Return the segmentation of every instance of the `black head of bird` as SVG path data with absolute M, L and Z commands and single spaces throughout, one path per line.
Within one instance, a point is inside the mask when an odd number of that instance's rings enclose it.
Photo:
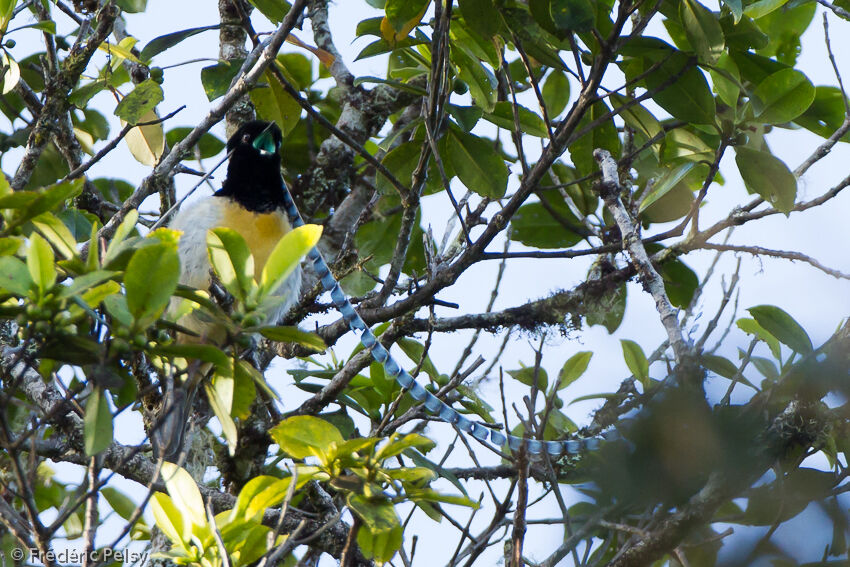
M 227 144 L 227 150 L 230 154 L 226 180 L 216 195 L 230 197 L 250 211 L 258 213 L 270 212 L 281 206 L 283 197 L 280 171 L 282 135 L 277 124 L 261 121 L 252 121 L 243 125 L 232 135 Z

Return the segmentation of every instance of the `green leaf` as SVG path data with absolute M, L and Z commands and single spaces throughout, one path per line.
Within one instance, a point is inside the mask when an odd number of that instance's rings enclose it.
M 302 331 L 296 327 L 278 326 L 262 327 L 255 330 L 265 337 L 272 340 L 282 342 L 294 343 L 313 350 L 317 352 L 324 352 L 327 348 L 327 346 L 321 337 L 314 333 Z
M 729 379 L 732 379 L 737 373 L 737 368 L 731 361 L 724 357 L 715 355 L 704 354 L 700 357 L 700 361 L 705 368 L 714 373 Z
M 371 500 L 362 495 L 350 494 L 347 501 L 350 509 L 364 522 L 357 535 L 357 543 L 366 558 L 374 558 L 377 562 L 385 563 L 392 559 L 396 551 L 401 547 L 403 530 L 394 508 L 391 503 L 385 500 Z
M 314 416 L 295 416 L 286 419 L 269 431 L 272 438 L 280 447 L 284 451 L 293 457 L 301 459 L 311 456 L 322 456 L 326 448 L 332 443 L 341 444 L 344 440 L 338 429 L 326 421 Z
M 817 10 L 817 3 L 795 1 L 759 19 L 758 26 L 766 35 L 769 39 L 769 43 L 758 51 L 761 56 L 775 57 L 778 61 L 794 66 L 801 52 L 801 37 L 809 28 Z
M 396 456 L 409 449 L 413 448 L 417 449 L 420 453 L 426 453 L 437 445 L 433 441 L 419 434 L 411 433 L 398 438 L 394 436 L 375 453 L 375 459 L 381 462 Z
M 736 25 L 740 21 L 743 14 L 742 0 L 723 0 L 723 4 L 729 9 L 733 16 L 733 20 Z
M 468 133 L 474 128 L 478 121 L 483 116 L 483 112 L 481 108 L 477 106 L 460 106 L 452 104 L 448 104 L 448 110 L 452 117 L 456 120 L 458 125 L 463 129 L 463 131 Z
M 535 367 L 527 367 L 519 369 L 507 371 L 510 376 L 522 383 L 529 386 L 533 386 L 535 379 Z M 537 380 L 538 390 L 546 392 L 548 386 L 548 376 L 546 370 L 540 367 L 537 372 Z
M 113 64 L 108 67 L 108 71 L 114 71 L 123 58 L 134 63 L 141 64 L 143 63 L 133 54 L 131 50 L 137 41 L 135 37 L 127 36 L 117 44 L 106 41 L 98 45 L 98 49 L 106 53 L 111 59 Z
M 204 67 L 201 71 L 201 80 L 206 96 L 210 102 L 226 93 L 233 78 L 237 75 L 244 61 L 242 60 L 232 60 L 230 61 L 221 61 L 215 65 Z
M 126 295 L 121 295 L 109 294 L 102 298 L 104 306 L 108 312 L 119 325 L 130 328 L 134 324 L 134 319 L 127 306 Z M 109 289 L 103 289 L 104 292 L 112 290 Z
M 305 55 L 298 53 L 285 53 L 278 55 L 276 61 L 276 65 L 289 82 L 298 90 L 306 90 L 314 83 L 313 72 L 313 66 L 310 60 Z
M 208 26 L 186 29 L 174 32 L 157 37 L 147 43 L 143 50 L 141 51 L 140 58 L 145 61 L 149 61 L 155 56 L 185 40 L 198 34 L 207 31 L 220 28 L 219 25 Z
M 723 53 L 718 59 L 715 65 L 710 71 L 714 90 L 720 99 L 728 106 L 735 109 L 740 95 L 741 85 L 740 73 L 734 61 L 727 53 Z
M 551 119 L 561 114 L 564 110 L 570 99 L 570 83 L 565 73 L 558 69 L 553 69 L 544 82 L 541 90 L 541 94 L 550 118 Z
M 58 218 L 54 215 L 48 212 L 40 215 L 31 221 L 35 227 L 65 259 L 73 258 L 76 254 L 76 240 L 66 225 Z
M 175 464 L 165 461 L 162 465 L 162 478 L 166 484 L 166 488 L 176 509 L 182 517 L 184 522 L 182 534 L 185 538 L 188 533 L 186 521 L 198 526 L 205 526 L 207 522 L 205 509 L 202 497 L 195 481 L 187 471 Z
M 437 381 L 441 380 L 441 376 L 430 357 L 425 354 L 425 348 L 423 344 L 413 339 L 407 338 L 400 338 L 397 343 L 405 355 L 414 363 L 418 365 L 424 354 L 425 357 L 422 363 L 422 369 L 432 380 Z
M 645 387 L 648 383 L 649 379 L 649 365 L 648 360 L 639 344 L 631 340 L 624 339 L 620 341 L 624 359 L 629 370 Z
M 223 435 L 227 444 L 229 456 L 234 457 L 238 441 L 238 432 L 234 421 L 231 416 L 231 411 L 233 399 L 233 380 L 232 376 L 221 376 L 217 375 L 212 382 L 204 382 L 203 386 L 209 403 L 221 426 Z
M 147 4 L 147 0 L 117 0 L 116 3 L 124 12 L 131 13 L 140 13 L 145 11 Z
M 518 113 L 520 133 L 545 138 L 548 134 L 545 123 L 541 117 L 532 111 L 520 105 L 514 105 L 509 101 L 496 102 L 492 113 L 484 113 L 483 117 L 488 121 L 511 132 L 516 132 L 516 123 L 514 117 L 514 108 Z
M 301 260 L 318 242 L 322 233 L 322 227 L 318 225 L 303 225 L 287 233 L 274 248 L 264 266 L 260 278 L 260 293 L 263 297 L 276 290 L 291 273 L 298 267 Z
M 20 250 L 21 246 L 21 242 L 18 238 L 12 237 L 0 237 L 0 256 L 10 256 L 16 254 Z
M 422 149 L 421 143 L 411 142 L 405 142 L 397 146 L 388 152 L 384 157 L 381 162 L 394 177 L 404 186 L 410 188 L 412 180 L 412 175 L 418 165 Z M 379 193 L 387 195 L 396 193 L 397 190 L 387 177 L 378 171 L 375 180 L 375 187 Z
M 577 128 L 577 133 L 590 128 L 569 146 L 571 159 L 577 170 L 583 175 L 596 172 L 598 168 L 593 156 L 593 151 L 598 148 L 606 149 L 615 157 L 620 156 L 621 146 L 616 127 L 612 117 L 603 120 L 604 116 L 609 115 L 610 109 L 604 102 L 600 101 L 593 104 L 588 112 L 583 115 Z M 602 121 L 591 128 L 590 124 L 600 119 Z
M 290 3 L 285 0 L 249 0 L 249 2 L 271 21 L 276 24 L 280 23 L 288 12 L 291 7 Z
M 595 11 L 589 0 L 550 0 L 550 14 L 555 26 L 560 30 L 573 31 L 586 31 L 592 28 L 595 21 Z
M 12 217 L 6 216 L 8 223 L 5 227 L 7 231 L 12 227 L 18 226 L 45 212 L 51 211 L 63 204 L 66 200 L 74 198 L 82 192 L 85 179 L 80 178 L 74 180 L 49 186 L 41 190 L 35 191 L 19 191 L 9 194 L 0 196 L 0 209 L 17 209 Z
M 106 394 L 101 387 L 95 386 L 86 402 L 84 421 L 84 442 L 86 454 L 90 456 L 96 455 L 109 446 L 113 439 L 113 418 L 108 403 Z
M 118 256 L 121 251 L 121 244 L 133 230 L 138 220 L 138 211 L 135 209 L 131 209 L 120 223 L 107 247 L 106 253 L 102 264 L 107 265 Z
M 493 0 L 458 0 L 459 7 L 464 20 L 469 27 L 471 29 L 485 38 L 490 38 L 498 32 L 501 26 L 501 19 L 498 14 L 497 9 Z
M 189 541 L 190 531 L 184 531 L 184 519 L 172 500 L 168 495 L 157 492 L 151 498 L 151 508 L 153 515 L 155 524 L 168 538 L 173 543 L 184 547 Z
M 377 17 L 369 18 L 362 20 L 357 24 L 355 34 L 357 38 L 367 35 L 382 37 L 380 27 L 383 17 L 378 15 Z
M 108 297 L 116 296 L 121 290 L 120 285 L 114 281 L 109 281 L 103 284 L 102 284 L 83 292 L 81 299 L 91 308 L 97 307 L 100 303 L 105 301 Z M 125 296 L 118 296 L 123 300 Z
M 149 317 L 156 318 L 163 312 L 176 288 L 180 274 L 180 262 L 178 257 L 176 244 L 168 243 L 158 243 L 140 248 L 134 253 L 127 266 L 124 279 L 128 310 L 138 320 Z
M 290 133 L 300 119 L 302 109 L 299 103 L 285 91 L 279 80 L 272 73 L 265 71 L 264 77 L 269 86 L 254 89 L 250 92 L 251 100 L 255 105 L 260 116 L 266 120 L 273 121 L 279 125 L 284 136 Z
M 708 84 L 703 74 L 685 53 L 676 51 L 663 56 L 669 55 L 658 68 L 645 78 L 647 89 L 652 92 L 652 99 L 660 106 L 674 117 L 684 121 L 699 124 L 714 124 L 716 116 L 715 102 Z M 657 61 L 649 60 L 644 63 L 644 70 L 648 70 Z
M 558 390 L 562 390 L 577 380 L 586 370 L 593 355 L 592 351 L 582 351 L 577 353 L 568 359 L 560 370 L 555 388 Z
M 715 63 L 723 52 L 725 43 L 723 32 L 717 18 L 711 11 L 695 0 L 681 0 L 679 7 L 679 16 L 686 33 L 689 42 L 696 52 L 701 62 L 711 64 Z
M 220 153 L 225 147 L 225 143 L 212 134 L 207 132 L 202 135 L 196 146 L 200 154 L 200 159 L 206 159 L 214 156 Z M 170 130 L 166 133 L 166 141 L 169 147 L 173 147 L 187 136 L 193 128 L 187 127 L 177 127 Z M 198 155 L 194 152 L 184 158 L 190 160 L 198 159 Z
M 736 146 L 736 162 L 745 184 L 749 192 L 757 194 L 769 202 L 780 211 L 787 214 L 793 207 L 796 199 L 797 189 L 797 181 L 793 174 L 783 162 L 771 154 L 744 146 Z
M 97 270 L 74 278 L 73 282 L 67 286 L 63 286 L 58 294 L 58 298 L 69 298 L 83 293 L 93 287 L 115 276 L 119 272 L 99 270 Z
M 641 104 L 633 102 L 633 98 L 621 95 L 613 92 L 610 97 L 614 107 L 626 124 L 638 133 L 642 134 L 647 140 L 652 139 L 662 131 L 662 127 L 659 121 L 647 110 Z
M 387 0 L 384 8 L 387 21 L 392 27 L 395 32 L 406 36 L 412 28 L 417 26 L 431 0 Z
M 210 262 L 225 289 L 240 301 L 244 302 L 247 296 L 256 285 L 254 279 L 254 260 L 248 247 L 241 235 L 234 230 L 222 227 L 210 230 L 207 235 L 207 246 Z
M 98 79 L 77 88 L 69 95 L 69 102 L 78 108 L 86 108 L 91 98 L 106 88 L 108 83 L 104 80 Z
M 778 307 L 769 305 L 761 305 L 747 309 L 759 324 L 781 342 L 796 352 L 806 354 L 813 351 L 813 346 L 811 340 L 805 330 L 786 312 Z
M 256 492 L 248 502 L 244 512 L 244 518 L 260 520 L 264 512 L 268 509 L 278 505 L 283 501 L 286 496 L 292 481 L 292 477 L 280 479 L 272 477 L 267 477 L 273 481 L 264 486 L 260 485 L 255 488 Z M 300 486 L 304 484 L 307 479 L 302 479 L 299 473 L 297 485 Z M 249 483 L 253 482 L 253 478 Z
M 681 164 L 673 168 L 666 171 L 653 186 L 651 190 L 642 200 L 639 207 L 639 211 L 642 212 L 665 195 L 683 180 L 683 178 L 698 164 L 689 161 Z
M 17 2 L 14 0 L 3 0 L 0 3 L 0 33 L 5 34 L 9 23 L 13 16 L 15 6 Z
M 500 153 L 494 148 L 493 143 L 473 135 L 450 128 L 445 135 L 447 152 L 444 158 L 449 164 L 463 184 L 470 190 L 482 196 L 494 199 L 502 198 L 506 191 L 509 172 Z
M 665 285 L 665 289 L 672 304 L 677 307 L 683 309 L 689 305 L 699 285 L 699 279 L 695 272 L 684 263 L 679 260 L 672 260 L 664 263 L 661 270 L 661 274 Z
M 279 478 L 266 475 L 262 475 L 251 479 L 242 487 L 237 498 L 236 504 L 231 510 L 231 519 L 242 518 L 246 520 L 250 520 L 254 518 L 254 514 L 247 514 L 251 501 L 258 496 L 281 481 Z
M 129 520 L 137 508 L 136 503 L 122 492 L 111 486 L 100 488 L 100 494 L 105 498 L 112 509 L 124 520 Z
M 770 75 L 760 83 L 753 93 L 751 99 L 756 118 L 761 122 L 773 124 L 788 122 L 796 118 L 805 112 L 814 100 L 816 92 L 814 87 L 804 74 L 794 69 L 783 69 Z
M 752 3 L 744 9 L 743 13 L 747 16 L 754 19 L 758 19 L 781 7 L 789 1 L 787 0 L 759 0 Z
M 774 357 L 779 361 L 781 354 L 780 342 L 776 338 L 753 319 L 745 318 L 741 318 L 735 323 L 739 328 L 746 333 L 752 335 L 760 340 L 765 341 Z
M 57 275 L 55 265 L 55 259 L 53 250 L 44 238 L 35 232 L 30 239 L 30 245 L 27 256 L 27 266 L 30 276 L 36 287 L 39 291 L 40 295 L 44 295 L 55 284 Z
M 611 291 L 608 295 L 588 302 L 587 309 L 588 309 L 585 317 L 588 325 L 603 325 L 609 334 L 613 334 L 619 327 L 622 322 L 625 313 L 627 294 L 626 284 L 622 284 Z
M 837 87 L 827 86 L 817 86 L 814 100 L 808 109 L 800 116 L 794 120 L 797 124 L 825 138 L 829 138 L 842 125 L 844 118 L 844 96 Z M 840 139 L 846 143 L 850 137 L 846 134 Z
M 746 525 L 769 526 L 775 524 L 782 524 L 801 513 L 811 504 L 828 499 L 834 490 L 835 474 L 831 471 L 823 471 L 811 468 L 800 467 L 791 470 L 787 475 L 772 482 L 758 486 L 750 490 L 746 510 L 743 515 L 736 518 L 739 523 Z M 821 565 L 838 565 L 840 561 L 829 562 L 825 560 Z
M 249 371 L 245 368 L 251 366 L 244 360 L 234 361 L 232 372 L 234 383 L 232 407 L 231 408 L 231 416 L 241 419 L 246 419 L 250 417 L 253 404 L 257 397 L 257 390 L 255 382 L 256 374 L 259 373 Z M 269 397 L 273 399 L 277 396 L 272 395 Z
M 129 124 L 135 124 L 139 122 L 143 116 L 155 107 L 164 98 L 162 87 L 150 78 L 136 85 L 133 91 L 123 98 L 116 107 L 114 114 Z
M 764 357 L 752 356 L 750 360 L 751 362 L 761 374 L 770 380 L 776 380 L 780 375 L 779 371 L 773 361 Z
M 553 197 L 547 200 L 548 205 L 557 216 L 557 218 L 540 202 L 529 203 L 520 207 L 511 219 L 512 232 L 511 239 L 532 247 L 548 249 L 567 248 L 573 246 L 582 240 L 580 234 L 567 227 L 573 226 L 577 227 L 581 225 L 557 192 L 546 193 L 550 195 L 554 193 Z
M 178 357 L 202 361 L 211 363 L 215 365 L 217 369 L 226 369 L 230 367 L 231 360 L 227 354 L 217 346 L 201 344 L 173 344 L 157 345 L 154 351 L 158 354 L 173 357 Z
M 409 37 L 396 42 L 393 46 L 384 39 L 380 39 L 373 42 L 366 46 L 356 57 L 355 61 L 394 51 L 407 47 L 411 47 L 428 43 L 423 39 Z
M 458 69 L 458 78 L 467 84 L 474 104 L 486 112 L 492 112 L 495 106 L 497 94 L 496 90 L 497 82 L 494 74 L 461 45 L 452 44 L 451 59 Z

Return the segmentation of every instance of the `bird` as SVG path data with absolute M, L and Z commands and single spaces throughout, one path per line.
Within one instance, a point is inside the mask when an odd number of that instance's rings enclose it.
M 179 284 L 206 291 L 211 285 L 210 264 L 207 247 L 207 233 L 213 228 L 228 228 L 237 232 L 245 241 L 254 259 L 255 274 L 260 274 L 274 247 L 292 228 L 284 208 L 284 186 L 280 171 L 282 135 L 278 126 L 273 122 L 255 120 L 244 123 L 229 139 L 226 146 L 229 157 L 226 178 L 218 191 L 181 209 L 170 224 L 170 228 L 182 233 L 177 247 L 180 264 Z M 167 461 L 176 462 L 183 448 L 185 430 L 197 387 L 212 365 L 206 364 L 189 368 L 188 377 L 181 382 L 164 384 L 163 400 L 160 407 L 158 423 L 151 433 L 155 451 Z M 221 346 L 227 335 L 220 323 L 192 312 L 179 318 L 177 322 L 180 327 L 193 333 L 177 333 L 177 343 L 203 343 Z M 298 300 L 302 277 L 299 267 L 270 295 L 278 299 L 265 315 L 264 324 L 275 324 Z M 181 301 L 175 299 L 169 309 L 173 313 Z
M 292 229 L 283 206 L 283 183 L 280 171 L 282 134 L 276 123 L 256 120 L 243 124 L 228 140 L 226 148 L 230 156 L 226 177 L 220 189 L 211 196 L 200 200 L 180 210 L 171 223 L 171 228 L 182 232 L 178 246 L 181 269 L 179 283 L 206 291 L 210 285 L 210 264 L 207 249 L 207 232 L 215 228 L 229 228 L 241 234 L 254 258 L 255 273 L 260 274 L 270 254 L 282 237 Z M 271 294 L 280 299 L 275 308 L 266 314 L 265 324 L 275 324 L 297 301 L 301 285 L 301 270 L 297 269 Z M 180 325 L 197 333 L 201 339 L 213 342 L 224 340 L 219 328 L 190 315 L 179 320 Z

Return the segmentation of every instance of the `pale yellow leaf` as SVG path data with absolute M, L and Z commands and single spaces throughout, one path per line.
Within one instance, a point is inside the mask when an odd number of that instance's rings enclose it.
M 13 90 L 20 80 L 20 71 L 18 63 L 4 52 L 2 56 L 3 73 L 2 80 L 2 94 L 6 94 Z
M 165 139 L 163 127 L 161 123 L 145 126 L 138 126 L 131 129 L 125 137 L 125 141 L 130 151 L 135 159 L 144 165 L 149 166 L 154 166 L 163 153 L 165 145 Z M 154 110 L 150 110 L 142 116 L 140 122 L 147 122 L 159 119 Z M 127 125 L 122 120 L 122 126 Z

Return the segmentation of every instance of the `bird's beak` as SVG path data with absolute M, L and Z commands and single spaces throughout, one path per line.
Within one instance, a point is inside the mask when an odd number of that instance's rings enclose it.
M 264 156 L 277 153 L 278 149 L 271 129 L 265 129 L 253 142 L 253 147 L 259 151 Z

